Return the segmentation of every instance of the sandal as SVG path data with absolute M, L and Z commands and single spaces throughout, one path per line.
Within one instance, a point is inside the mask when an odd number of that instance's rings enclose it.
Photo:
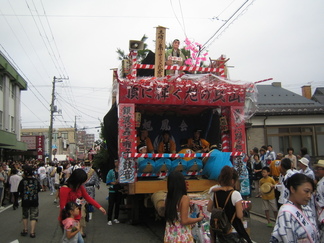
M 22 236 L 26 236 L 28 234 L 28 230 L 24 230 L 20 233 L 21 235 Z
M 33 238 L 37 237 L 36 236 L 35 233 L 30 233 L 30 237 Z

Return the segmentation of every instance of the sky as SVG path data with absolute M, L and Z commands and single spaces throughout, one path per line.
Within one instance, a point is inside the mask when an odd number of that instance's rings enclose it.
M 324 47 L 323 14 L 324 0 L 202 0 L 198 1 L 188 0 L 135 0 L 54 0 L 0 0 L 0 51 L 11 61 L 28 84 L 28 90 L 22 91 L 21 104 L 21 120 L 22 128 L 49 128 L 52 82 L 54 77 L 61 78 L 55 85 L 55 104 L 61 113 L 55 113 L 54 128 L 74 127 L 75 122 L 78 129 L 93 133 L 99 138 L 100 122 L 111 107 L 112 75 L 111 69 L 121 67 L 116 51 L 118 47 L 128 53 L 129 40 L 140 40 L 144 34 L 149 38 L 146 42 L 150 50 L 155 51 L 155 27 L 162 26 L 167 27 L 166 40 L 168 44 L 174 39 L 179 39 L 183 47 L 185 38 L 204 45 L 209 57 L 215 59 L 224 54 L 228 59 L 229 79 L 253 82 L 270 78 L 274 80 L 261 83 L 282 82 L 282 87 L 300 95 L 302 85 L 311 85 L 313 93 L 317 87 L 324 87 Z

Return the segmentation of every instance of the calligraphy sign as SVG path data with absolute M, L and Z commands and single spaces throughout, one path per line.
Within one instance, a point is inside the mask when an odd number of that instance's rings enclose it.
M 245 141 L 246 141 L 245 129 L 244 108 L 245 107 L 237 107 L 233 106 L 231 107 L 230 108 L 230 121 L 232 130 L 230 131 L 231 137 L 232 151 L 235 152 L 245 152 L 246 150 L 246 145 Z
M 37 155 L 37 159 L 40 160 L 44 160 L 44 136 L 36 136 L 36 143 Z
M 164 76 L 165 56 L 165 46 L 166 32 L 166 28 L 161 26 L 157 26 L 159 27 L 156 27 L 156 39 L 155 58 L 155 71 L 154 73 L 155 77 L 162 77 Z
M 133 183 L 135 179 L 135 163 L 134 159 L 130 158 L 124 158 L 123 153 L 131 153 L 136 152 L 135 133 L 136 135 L 135 126 L 135 104 L 119 104 L 119 109 L 118 113 L 119 119 L 118 118 L 119 123 L 118 129 L 119 153 L 120 163 L 119 167 L 120 175 L 120 183 Z
M 118 118 L 119 124 L 118 134 L 119 142 L 119 155 L 121 155 L 121 153 L 125 153 L 136 152 L 135 145 L 135 133 L 136 135 L 135 126 L 135 105 L 133 104 L 119 104 L 119 120 Z
M 120 80 L 119 85 L 119 102 L 122 103 L 147 104 L 159 104 L 182 105 L 207 106 L 244 106 L 246 89 L 246 85 L 229 83 L 219 80 L 215 77 L 206 75 L 206 76 L 199 80 L 187 79 L 186 78 L 169 80 L 167 77 L 158 79 L 156 78 L 144 78 L 135 82 L 131 80 Z
M 136 164 L 134 159 L 132 158 L 127 158 L 123 156 L 120 157 L 119 170 L 119 174 L 120 172 L 119 178 L 119 182 L 122 183 L 134 183 L 135 181 L 136 169 Z

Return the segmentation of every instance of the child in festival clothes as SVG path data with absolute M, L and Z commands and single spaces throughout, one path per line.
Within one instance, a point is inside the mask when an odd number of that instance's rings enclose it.
M 80 232 L 80 225 L 79 221 L 74 218 L 79 215 L 80 211 L 80 209 L 76 203 L 74 202 L 68 202 L 65 207 L 62 211 L 62 224 L 64 228 L 64 232 L 62 240 L 63 243 L 82 243 L 84 242 L 82 236 Z
M 260 179 L 260 186 L 262 189 L 262 185 L 266 183 L 270 183 L 271 185 L 267 192 L 262 192 L 262 190 L 261 189 L 262 197 L 262 206 L 265 212 L 265 215 L 268 222 L 267 226 L 269 227 L 273 227 L 272 223 L 270 221 L 270 216 L 269 209 L 270 207 L 274 214 L 275 219 L 277 216 L 277 211 L 278 213 L 277 205 L 275 197 L 274 188 L 276 183 L 273 178 L 269 176 L 270 172 L 270 168 L 266 166 L 262 168 L 262 174 L 263 178 Z

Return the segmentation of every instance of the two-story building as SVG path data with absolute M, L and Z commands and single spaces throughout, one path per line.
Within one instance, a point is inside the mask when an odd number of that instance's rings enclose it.
M 29 146 L 28 151 L 24 153 L 25 157 L 30 158 L 37 158 L 43 160 L 49 156 L 49 128 L 30 128 L 28 129 L 22 129 L 21 132 L 22 140 L 26 142 Z M 76 158 L 76 150 L 75 129 L 73 128 L 53 128 L 52 143 L 52 149 L 53 159 L 57 155 L 66 155 L 70 158 Z M 44 156 L 40 157 L 38 151 L 38 144 L 34 145 L 34 141 L 36 141 L 40 139 L 41 136 L 43 139 L 43 155 Z
M 263 145 L 272 145 L 275 151 L 286 154 L 288 146 L 294 148 L 297 155 L 302 147 L 306 147 L 308 152 L 315 161 L 320 158 L 324 158 L 324 127 L 324 103 L 319 103 L 318 100 L 324 100 L 323 92 L 324 88 L 318 88 L 313 95 L 318 99 L 312 99 L 311 88 L 308 84 L 302 87 L 302 96 L 281 87 L 281 82 L 274 82 L 270 85 L 257 85 L 258 95 L 257 110 L 255 114 L 246 124 L 246 132 L 248 149 L 255 147 L 259 148 Z
M 27 90 L 27 83 L 25 79 L 21 76 L 13 65 L 9 61 L 1 51 L 0 54 L 0 161 L 11 159 L 18 159 L 21 151 L 26 151 L 27 147 L 25 143 L 21 142 L 20 132 L 21 124 L 21 91 Z

